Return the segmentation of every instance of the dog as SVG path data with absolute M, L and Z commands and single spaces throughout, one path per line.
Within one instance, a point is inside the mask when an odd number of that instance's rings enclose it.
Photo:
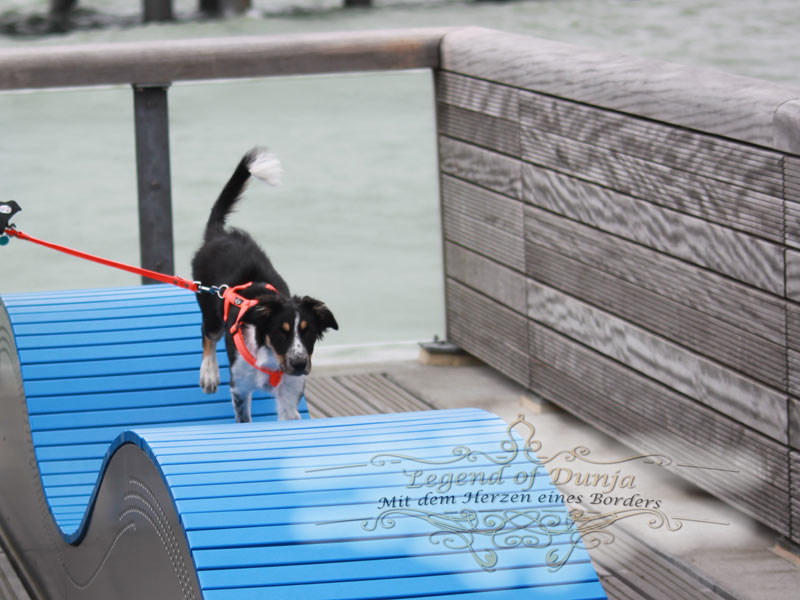
M 308 296 L 294 296 L 265 253 L 246 231 L 226 226 L 226 219 L 239 200 L 252 175 L 271 185 L 280 184 L 281 166 L 276 156 L 264 148 L 256 147 L 244 155 L 210 211 L 202 244 L 193 257 L 192 270 L 194 280 L 223 288 L 226 294 L 201 293 L 197 295 L 202 318 L 203 357 L 201 362 L 199 384 L 205 393 L 215 393 L 220 383 L 219 365 L 216 356 L 216 344 L 225 335 L 230 367 L 230 392 L 237 422 L 250 422 L 252 393 L 257 389 L 272 389 L 275 395 L 279 420 L 299 419 L 298 404 L 304 390 L 315 344 L 328 329 L 339 329 L 334 315 L 323 302 Z

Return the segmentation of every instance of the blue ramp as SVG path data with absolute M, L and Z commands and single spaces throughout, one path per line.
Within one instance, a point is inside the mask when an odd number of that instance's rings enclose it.
M 274 400 L 264 393 L 254 400 L 252 425 L 234 424 L 227 382 L 227 355 L 219 346 L 222 384 L 215 395 L 204 395 L 196 384 L 202 350 L 199 313 L 193 294 L 170 286 L 5 295 L 0 317 L 0 399 L 4 416 L 0 424 L 0 527 L 2 540 L 35 593 L 44 598 L 172 598 L 217 600 L 258 598 L 361 599 L 398 598 L 510 598 L 585 599 L 606 597 L 577 532 L 546 475 L 537 471 L 534 457 L 525 450 L 524 421 L 514 431 L 492 414 L 472 409 L 310 420 L 303 401 L 301 421 L 275 422 Z

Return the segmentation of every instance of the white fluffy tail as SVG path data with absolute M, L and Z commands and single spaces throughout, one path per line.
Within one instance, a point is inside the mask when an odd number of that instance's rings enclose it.
M 250 174 L 272 186 L 276 186 L 280 185 L 283 172 L 281 164 L 277 156 L 273 153 L 264 148 L 258 148 L 252 151 L 252 157 L 248 165 L 248 169 Z

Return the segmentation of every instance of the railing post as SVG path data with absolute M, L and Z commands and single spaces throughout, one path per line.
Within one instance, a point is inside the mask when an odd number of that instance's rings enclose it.
M 142 267 L 170 274 L 174 273 L 173 229 L 172 224 L 167 95 L 168 84 L 133 84 L 134 108 L 140 238 L 140 258 Z M 153 282 L 143 278 L 143 284 Z
M 173 4 L 172 0 L 142 0 L 142 4 L 143 22 L 149 22 L 170 21 L 174 20 Z

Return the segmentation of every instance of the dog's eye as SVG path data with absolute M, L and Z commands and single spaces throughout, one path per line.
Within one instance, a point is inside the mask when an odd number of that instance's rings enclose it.
M 290 323 L 286 322 L 284 322 L 281 327 L 282 327 L 283 331 L 288 333 L 289 332 L 291 331 L 291 327 Z
M 307 321 L 304 320 L 300 322 L 300 330 L 303 331 L 308 327 L 308 325 Z

